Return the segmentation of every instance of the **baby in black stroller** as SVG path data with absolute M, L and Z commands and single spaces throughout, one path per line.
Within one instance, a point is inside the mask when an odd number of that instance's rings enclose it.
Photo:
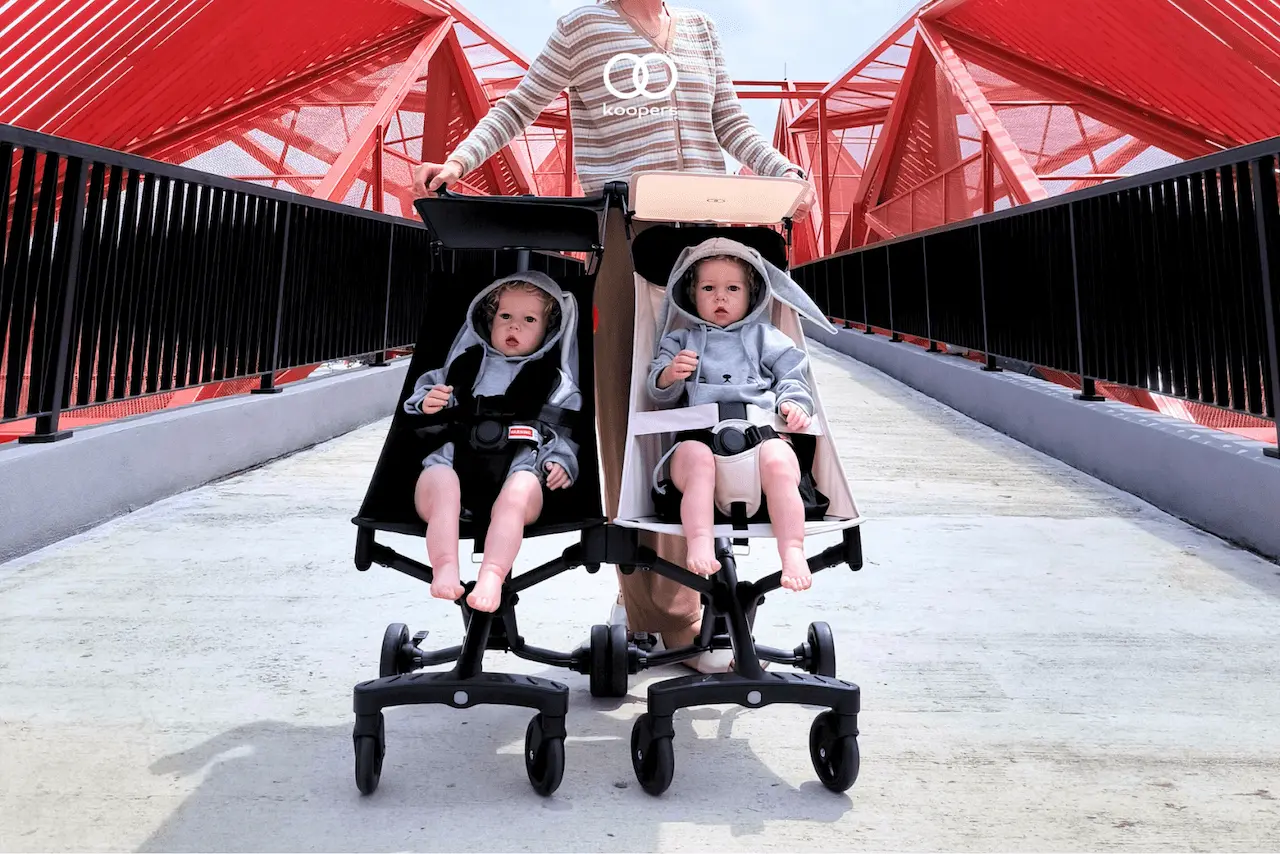
M 426 441 L 427 454 L 415 488 L 414 507 L 427 526 L 426 546 L 434 570 L 430 593 L 437 598 L 456 600 L 464 593 L 459 581 L 459 526 L 462 516 L 491 507 L 477 582 L 466 602 L 475 610 L 493 612 L 501 601 L 501 588 L 517 556 L 525 527 L 536 522 L 543 508 L 543 486 L 552 491 L 570 486 L 578 478 L 578 447 L 565 428 L 583 401 L 572 373 L 572 343 L 577 322 L 576 301 L 549 276 L 536 270 L 501 277 L 476 295 L 444 365 L 421 374 L 404 406 L 406 412 L 426 417 L 427 425 L 416 430 Z

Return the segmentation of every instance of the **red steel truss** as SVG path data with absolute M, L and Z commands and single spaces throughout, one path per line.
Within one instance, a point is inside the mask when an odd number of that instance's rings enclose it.
M 780 99 L 775 144 L 814 176 L 820 203 L 797 237 L 797 261 L 1044 197 L 1280 133 L 1280 4 L 1275 0 L 927 0 L 829 84 L 739 80 L 739 97 Z M 453 0 L 21 0 L 0 5 L 0 121 L 368 208 L 410 215 L 409 168 L 418 160 L 440 160 L 523 75 L 529 60 Z M 567 99 L 561 98 L 529 129 L 463 182 L 462 192 L 564 194 L 580 193 L 573 171 Z
M 1271 0 L 1083 0 L 932 0 L 921 4 L 785 123 L 779 138 L 793 160 L 812 159 L 820 204 L 798 248 L 798 261 L 1081 188 L 1218 150 L 1280 135 L 1280 3 Z
M 393 213 L 411 214 L 410 165 L 424 159 L 437 158 L 458 143 L 495 101 L 517 84 L 529 61 L 457 3 L 430 0 L 21 0 L 0 4 L 0 121 L 275 187 Z M 528 130 L 467 179 L 463 192 L 563 194 L 579 192 L 571 168 L 567 99 L 560 99 Z

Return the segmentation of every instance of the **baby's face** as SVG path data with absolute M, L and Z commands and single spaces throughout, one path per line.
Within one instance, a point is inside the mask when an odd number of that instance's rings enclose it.
M 725 259 L 710 259 L 697 265 L 695 276 L 695 306 L 699 317 L 721 328 L 741 320 L 746 316 L 749 306 L 749 284 L 747 274 L 740 263 Z
M 547 310 L 537 294 L 507 290 L 500 295 L 496 312 L 492 325 L 490 345 L 505 356 L 525 356 L 533 353 L 541 346 L 547 329 Z

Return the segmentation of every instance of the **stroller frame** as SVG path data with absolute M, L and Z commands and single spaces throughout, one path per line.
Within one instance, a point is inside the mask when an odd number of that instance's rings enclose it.
M 652 548 L 640 546 L 638 529 L 601 522 L 581 528 L 579 541 L 555 559 L 505 580 L 500 606 L 492 613 L 474 611 L 464 602 L 475 582 L 467 582 L 458 601 L 466 631 L 463 644 L 427 652 L 419 648 L 428 632 L 411 633 L 404 623 L 389 624 L 381 644 L 379 678 L 357 683 L 353 696 L 355 773 L 358 790 L 370 795 L 379 784 L 386 747 L 384 708 L 435 703 L 461 709 L 489 703 L 537 709 L 526 729 L 524 757 L 528 779 L 537 792 L 548 796 L 559 787 L 564 772 L 568 686 L 542 677 L 484 671 L 483 654 L 491 650 L 588 675 L 593 697 L 621 697 L 627 694 L 627 677 L 647 669 L 686 661 L 712 649 L 733 649 L 734 671 L 672 678 L 648 686 L 648 709 L 633 724 L 630 747 L 633 768 L 644 790 L 656 796 L 668 788 L 674 775 L 673 716 L 680 709 L 698 705 L 735 704 L 750 708 L 780 703 L 826 706 L 810 728 L 809 748 L 815 769 L 826 788 L 843 792 L 855 782 L 859 768 L 857 716 L 860 709 L 860 686 L 835 678 L 835 642 L 826 623 L 810 623 L 805 641 L 789 651 L 756 644 L 751 630 L 755 610 L 781 583 L 781 570 L 753 582 L 738 580 L 733 546 L 747 541 L 716 538 L 716 553 L 722 569 L 708 578 L 659 557 Z M 617 565 L 622 573 L 653 571 L 698 591 L 704 604 L 701 634 L 688 646 L 655 652 L 629 639 L 624 625 L 593 625 L 588 641 L 567 654 L 530 645 L 519 633 L 515 612 L 521 591 L 580 566 L 594 575 L 604 563 Z M 430 584 L 433 568 L 376 542 L 377 525 L 357 516 L 356 568 L 366 572 L 375 562 Z M 844 564 L 857 571 L 863 564 L 860 528 L 844 528 L 841 543 L 807 559 L 812 573 Z M 627 208 L 627 184 L 617 181 L 606 186 L 603 196 L 605 218 L 612 203 L 620 205 L 629 233 L 632 214 Z M 760 659 L 803 669 L 806 673 L 770 673 L 761 668 Z M 507 244 L 496 248 L 520 250 L 520 269 L 526 269 L 530 247 Z M 422 668 L 453 662 L 449 671 L 418 673 Z M 590 250 L 597 261 L 603 248 L 596 243 Z M 790 244 L 791 221 L 782 221 Z M 434 246 L 444 243 L 433 233 Z

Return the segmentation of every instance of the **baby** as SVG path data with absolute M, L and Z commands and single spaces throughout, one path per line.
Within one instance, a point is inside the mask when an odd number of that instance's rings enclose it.
M 479 293 L 470 305 L 467 322 L 451 348 L 448 366 L 422 374 L 404 405 L 409 413 L 433 415 L 462 400 L 503 395 L 515 385 L 514 396 L 541 387 L 539 400 L 514 402 L 517 407 L 537 414 L 544 404 L 571 410 L 581 409 L 581 394 L 559 359 L 561 336 L 571 334 L 577 311 L 573 299 L 545 274 L 527 271 L 497 280 Z M 568 487 L 578 478 L 577 445 L 554 425 L 526 420 L 508 432 L 509 442 L 519 440 L 492 508 L 476 585 L 466 601 L 475 610 L 493 612 L 501 602 L 501 587 L 518 554 L 525 526 L 535 522 L 543 508 L 543 488 L 554 490 Z M 464 592 L 459 580 L 459 520 L 465 495 L 476 496 L 474 483 L 463 486 L 455 469 L 457 449 L 452 438 L 426 456 L 415 490 L 415 508 L 427 525 L 426 546 L 433 570 L 431 593 L 436 598 L 455 600 Z M 479 361 L 470 388 L 458 392 L 446 383 L 451 371 L 465 360 Z M 485 507 L 467 507 L 477 515 Z
M 768 322 L 769 289 L 767 272 L 756 268 L 759 256 L 739 242 L 716 237 L 693 248 L 672 273 L 667 299 L 692 325 L 671 331 L 660 340 L 658 356 L 651 363 L 647 389 L 655 403 L 693 405 L 715 402 L 749 403 L 782 415 L 790 432 L 801 431 L 810 425 L 814 404 L 806 379 L 807 358 L 788 336 Z M 787 437 L 766 440 L 759 447 L 759 474 L 782 564 L 781 585 L 795 591 L 809 589 L 812 580 L 803 548 L 805 513 L 799 489 L 801 474 L 797 457 Z M 716 461 L 712 450 L 701 441 L 680 441 L 671 454 L 671 481 L 683 495 L 679 511 L 688 547 L 688 569 L 709 576 L 721 568 L 715 557 L 713 532 Z

